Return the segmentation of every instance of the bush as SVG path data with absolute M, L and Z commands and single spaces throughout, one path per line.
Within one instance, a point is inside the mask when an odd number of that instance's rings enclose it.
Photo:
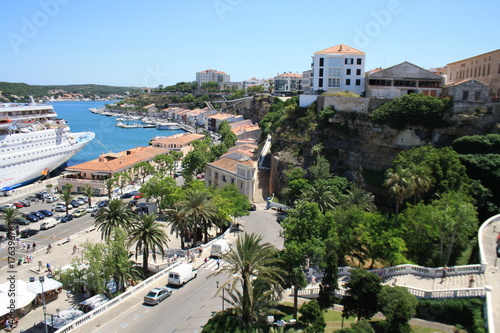
M 459 324 L 465 327 L 472 333 L 485 333 L 485 326 L 483 310 L 484 308 L 484 300 L 479 298 L 464 298 L 462 299 L 428 300 L 419 300 L 419 303 L 417 307 L 417 313 L 415 317 L 427 320 L 436 321 L 453 325 Z

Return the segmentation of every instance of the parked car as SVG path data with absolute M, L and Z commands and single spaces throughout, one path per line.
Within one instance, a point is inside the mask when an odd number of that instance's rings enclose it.
M 13 204 L 16 208 L 20 208 L 24 207 L 24 206 L 23 202 L 19 201 L 14 202 Z
M 36 216 L 32 214 L 26 214 L 25 213 L 24 218 L 31 222 L 38 222 L 40 219 Z
M 121 196 L 122 199 L 127 199 L 132 197 L 133 196 L 132 193 L 128 192 L 126 193 L 125 193 L 122 195 Z
M 66 212 L 66 206 L 64 205 L 57 205 L 54 207 L 54 211 L 59 212 Z
M 31 201 L 29 202 L 35 201 L 36 198 L 37 200 L 36 196 L 32 195 L 29 196 L 24 199 L 27 201 Z
M 162 301 L 168 297 L 172 295 L 172 290 L 168 288 L 164 287 L 160 287 L 162 288 L 155 288 L 150 291 L 149 292 L 144 298 L 144 303 L 147 304 L 154 305 L 158 304 Z
M 78 200 L 82 200 L 85 202 L 83 203 L 88 203 L 89 199 L 88 201 L 88 197 L 82 196 L 77 197 Z
M 128 205 L 131 207 L 133 207 L 137 205 L 138 204 L 138 200 L 132 200 L 128 202 Z
M 46 198 L 45 201 L 47 203 L 52 203 L 57 201 L 58 199 L 58 198 L 54 196 L 50 196 Z
M 93 210 L 90 214 L 91 217 L 95 217 L 99 211 L 100 209 L 101 208 L 97 208 Z
M 133 199 L 136 200 L 138 200 L 142 198 L 143 197 L 143 193 L 136 193 L 138 194 L 134 195 Z
M 109 204 L 109 200 L 102 200 L 104 201 L 100 201 L 97 205 L 99 208 L 103 207 L 107 207 Z
M 66 207 L 66 203 L 64 202 L 59 202 L 55 205 L 60 205 Z M 67 207 L 68 205 L 68 209 L 70 209 L 75 208 L 71 205 L 73 204 L 68 204 Z
M 27 207 L 31 206 L 31 205 L 30 201 L 26 200 L 20 200 L 19 203 L 20 201 L 23 205 L 23 207 Z
M 51 211 L 44 209 L 37 211 L 47 217 L 50 217 L 54 215 Z
M 0 212 L 4 212 L 10 207 L 5 206 L 0 206 Z
M 21 238 L 26 238 L 30 237 L 39 233 L 39 230 L 35 229 L 25 229 L 27 230 L 22 230 L 20 234 Z
M 87 210 L 83 208 L 81 208 L 77 209 L 77 210 L 73 212 L 73 215 L 75 218 L 80 217 L 81 217 L 87 214 Z
M 72 200 L 71 202 L 70 200 L 70 204 L 75 208 L 79 207 L 80 205 L 76 200 Z
M 68 214 L 63 216 L 62 216 L 60 220 L 61 223 L 66 223 L 72 220 L 73 220 L 73 216 L 72 214 Z
M 30 214 L 37 216 L 39 219 L 40 220 L 45 218 L 46 216 L 44 214 L 37 211 L 33 211 L 35 212 L 30 212 Z
M 42 230 L 47 230 L 56 226 L 57 222 L 58 221 L 54 218 L 48 218 L 48 219 L 41 223 L 40 228 Z
M 74 200 L 81 206 L 85 204 L 86 202 L 82 199 L 78 198 Z
M 30 223 L 30 221 L 25 218 L 15 218 L 14 221 L 15 224 L 20 225 L 29 225 Z
M 98 208 L 97 205 L 92 205 L 94 206 L 89 206 L 85 208 L 89 213 Z

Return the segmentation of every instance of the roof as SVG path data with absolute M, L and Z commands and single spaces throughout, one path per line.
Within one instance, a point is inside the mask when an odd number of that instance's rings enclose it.
M 203 139 L 205 136 L 201 134 L 183 133 L 182 133 L 159 139 L 152 141 L 152 144 L 185 144 L 190 143 L 194 141 Z
M 250 124 L 248 125 L 242 125 L 232 129 L 230 130 L 237 135 L 247 132 L 253 131 L 260 130 L 260 127 L 257 125 Z
M 489 86 L 488 85 L 484 83 L 479 80 L 477 80 L 473 78 L 469 78 L 460 81 L 454 82 L 452 82 L 446 85 L 446 87 L 450 87 L 455 86 L 466 83 L 474 81 L 481 84 L 485 86 Z
M 143 107 L 143 108 L 147 108 L 154 107 L 155 106 L 154 102 L 153 104 L 150 104 Z
M 243 120 L 235 122 L 229 124 L 232 130 L 233 129 L 243 125 L 252 125 L 253 123 L 251 119 L 245 119 L 247 120 Z
M 222 113 L 218 113 L 218 114 L 211 115 L 206 118 L 219 119 L 225 119 L 235 116 L 231 114 Z
M 369 74 L 369 78 L 389 78 L 419 79 L 438 80 L 442 80 L 441 76 L 406 61 L 405 62 L 398 64 L 376 72 Z
M 249 157 L 253 157 L 253 153 L 251 151 L 240 149 L 233 149 L 235 150 L 231 150 L 226 153 L 220 156 L 223 157 L 229 157 L 229 155 L 233 155 L 233 154 Z
M 165 154 L 170 151 L 166 148 L 148 147 L 139 147 L 118 153 L 111 153 L 102 155 L 97 159 L 72 166 L 66 168 L 67 171 L 73 171 L 86 170 L 90 171 L 113 172 L 130 167 L 140 162 L 152 159 L 154 157 L 161 154 Z
M 208 69 L 206 70 L 205 70 L 197 72 L 198 73 L 205 73 L 212 72 L 220 74 L 226 74 L 226 72 L 214 70 L 215 69 Z
M 241 160 L 234 159 L 227 157 L 223 157 L 218 160 L 207 164 L 233 173 L 236 173 L 236 165 L 238 164 L 242 164 L 246 166 L 256 166 L 256 162 L 251 160 Z
M 284 74 L 280 74 L 275 77 L 302 77 L 302 74 L 294 73 L 282 73 Z
M 447 66 L 448 67 L 450 65 L 467 61 L 473 59 L 477 57 L 483 57 L 489 54 L 495 53 L 500 51 L 500 49 L 498 49 L 493 51 L 492 51 L 478 55 L 464 59 L 457 61 L 448 63 Z
M 351 47 L 344 44 L 339 44 L 334 46 L 333 46 L 326 49 L 315 52 L 314 54 L 355 54 L 364 55 L 365 53 L 361 51 Z

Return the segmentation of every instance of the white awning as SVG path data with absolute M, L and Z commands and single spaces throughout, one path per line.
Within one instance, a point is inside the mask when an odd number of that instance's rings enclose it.
M 30 304 L 36 297 L 36 293 L 31 292 L 27 287 L 28 284 L 26 282 L 17 279 L 13 285 L 10 284 L 10 282 L 6 282 L 0 285 L 0 316 L 7 314 L 9 311 L 8 305 L 12 304 L 10 300 L 15 299 L 14 303 L 15 309 L 19 309 L 24 307 Z M 10 297 L 8 293 L 12 293 L 16 296 Z
M 53 279 L 49 278 L 45 278 L 45 280 L 43 284 L 43 291 L 46 292 L 52 290 L 57 289 L 62 287 L 62 283 Z M 28 290 L 29 290 L 34 293 L 39 294 L 43 293 L 42 292 L 42 286 L 41 282 L 37 280 L 38 281 L 30 282 L 27 286 Z

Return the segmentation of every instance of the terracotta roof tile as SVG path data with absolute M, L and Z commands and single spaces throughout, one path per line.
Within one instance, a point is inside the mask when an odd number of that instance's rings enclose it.
M 256 161 L 248 160 L 238 160 L 226 157 L 223 157 L 218 160 L 208 164 L 215 167 L 234 173 L 236 173 L 236 166 L 238 163 L 241 164 L 248 166 L 256 166 Z
M 190 143 L 197 140 L 201 140 L 206 136 L 199 134 L 186 133 L 182 133 L 159 139 L 152 141 L 152 144 L 156 143 L 167 144 L 183 144 Z
M 315 52 L 314 54 L 355 54 L 364 55 L 365 53 L 361 51 L 351 47 L 344 44 L 340 44 L 326 49 Z

